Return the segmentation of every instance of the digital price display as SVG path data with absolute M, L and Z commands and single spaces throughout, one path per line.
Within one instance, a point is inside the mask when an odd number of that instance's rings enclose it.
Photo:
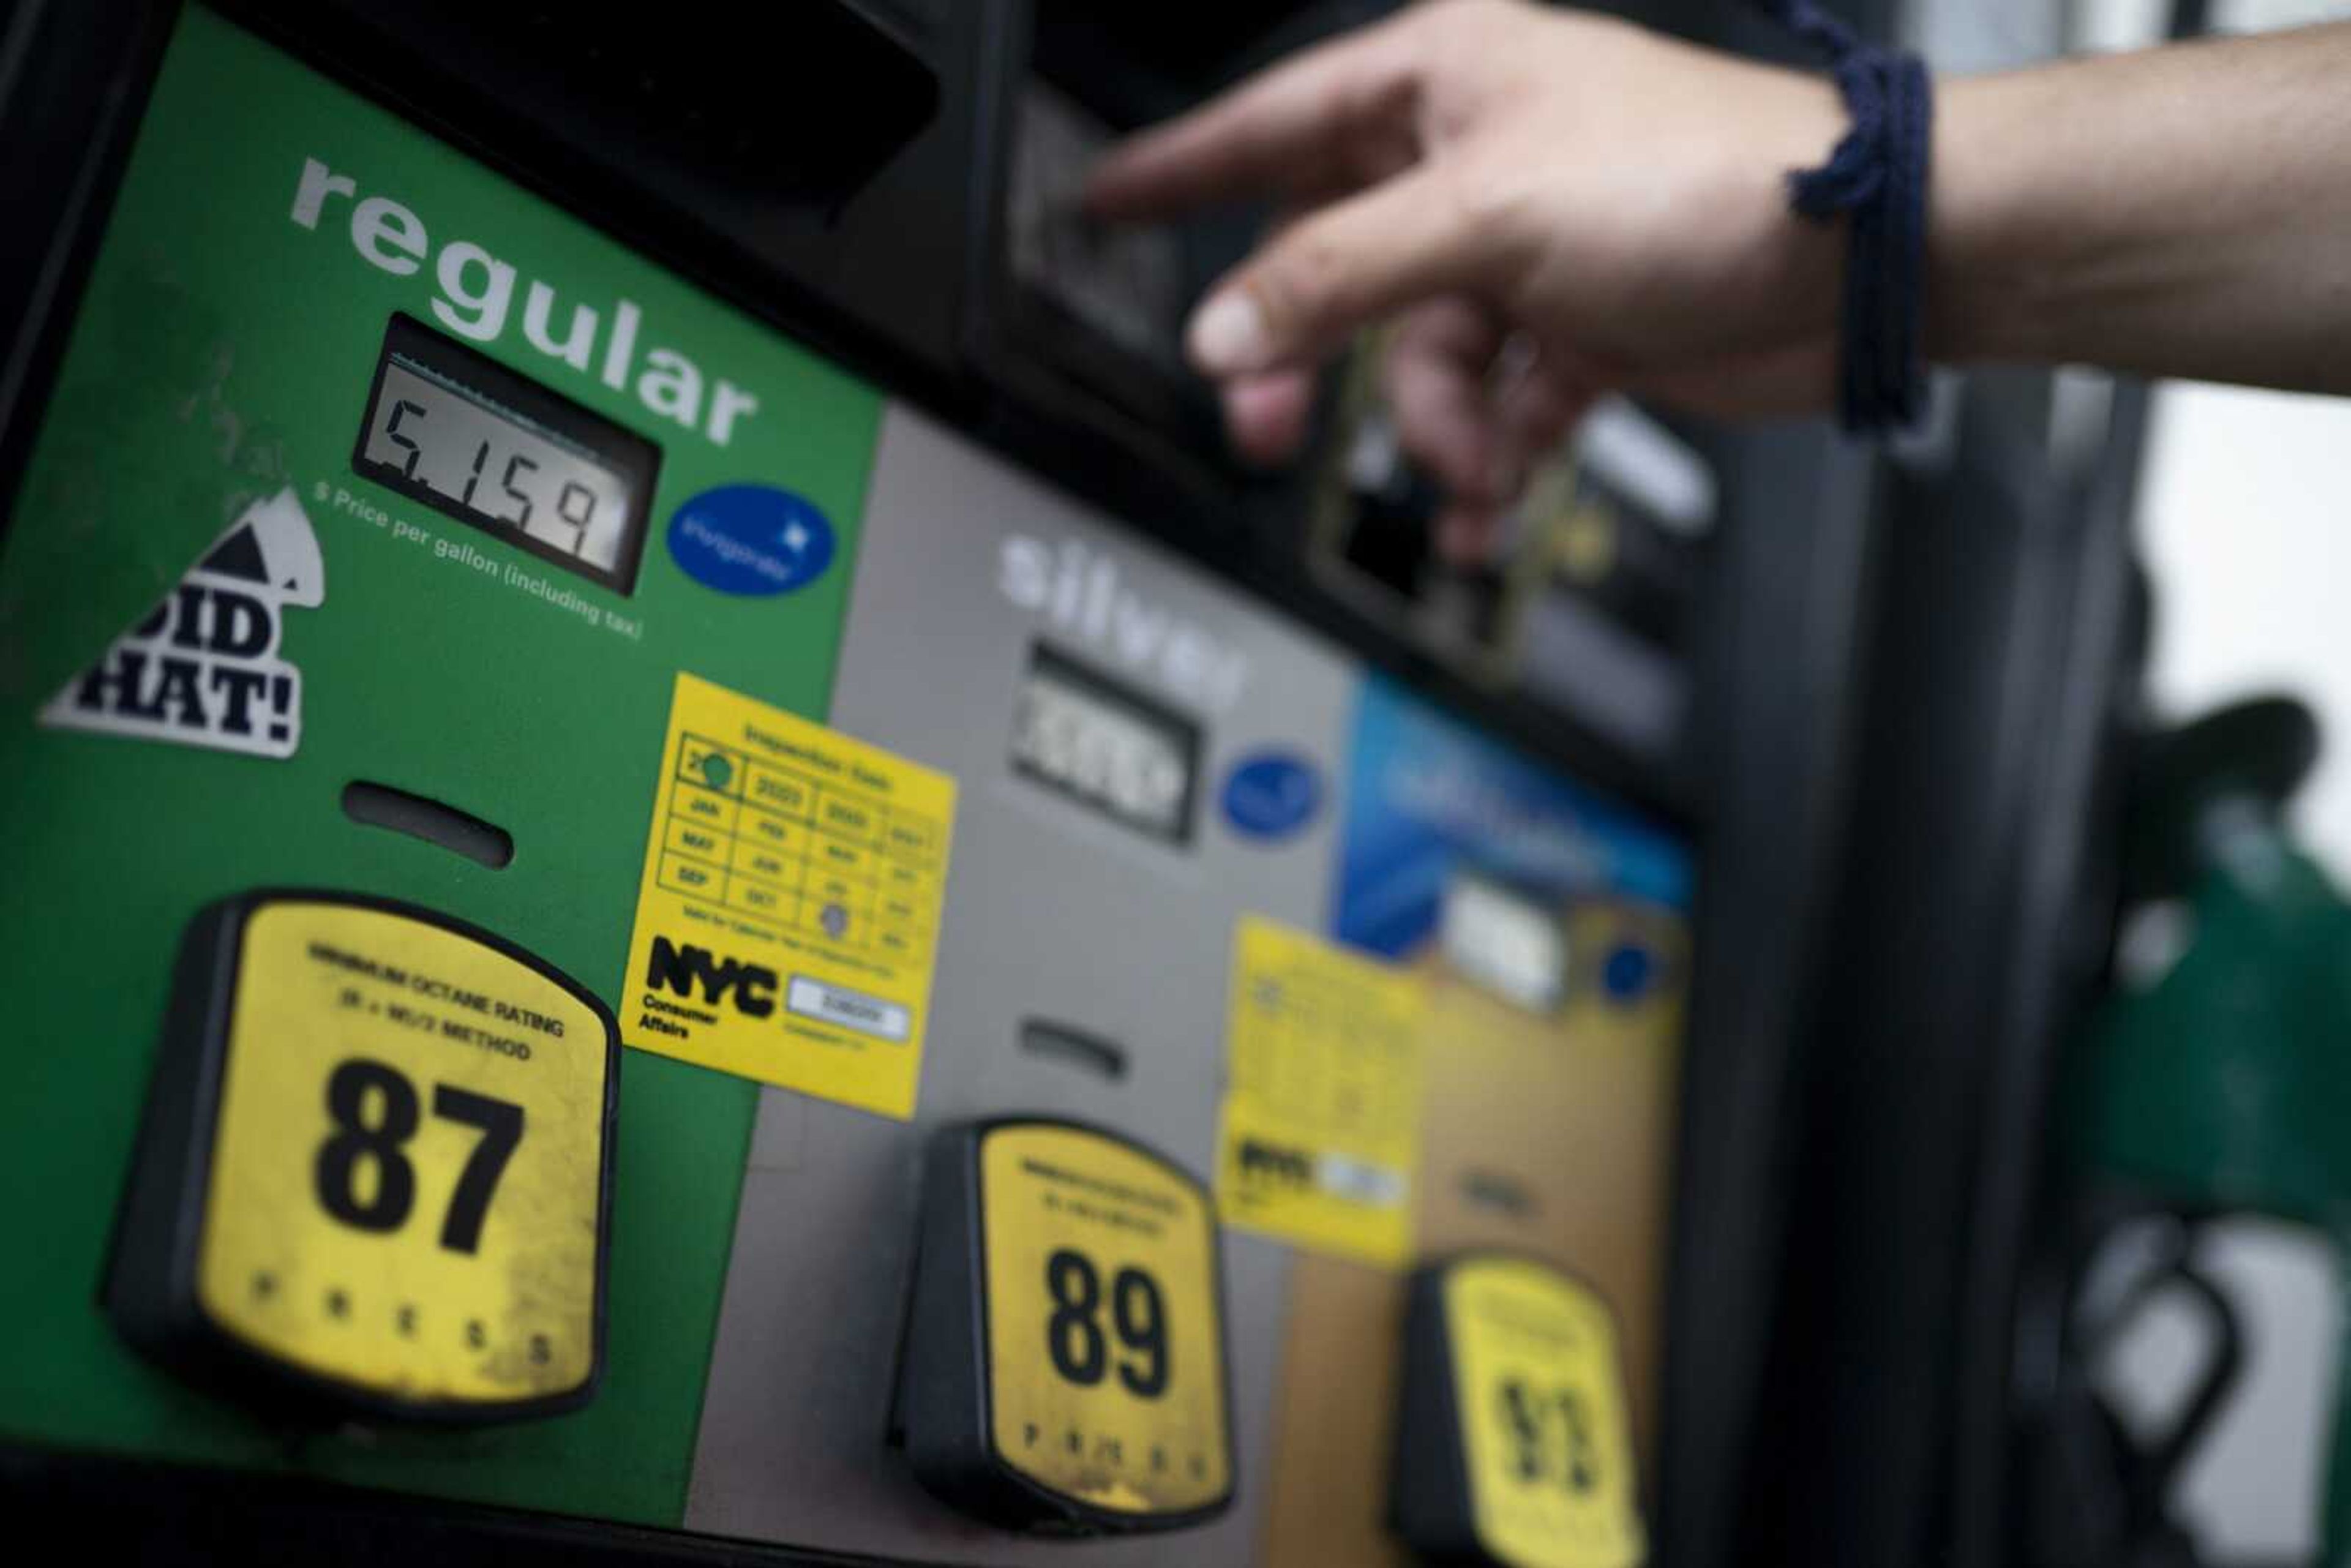
M 1589 1286 L 1541 1262 L 1505 1255 L 1473 1255 L 1422 1270 L 1414 1277 L 1406 1319 L 1405 1362 L 1391 1490 L 1392 1523 L 1413 1549 L 1435 1559 L 1519 1568 L 1635 1568 L 1645 1555 L 1618 1339 L 1610 1309 Z
M 1197 724 L 1041 643 L 1035 647 L 1016 703 L 1010 758 L 1017 770 L 1137 831 L 1178 845 L 1188 841 L 1201 736 Z
M 625 595 L 633 590 L 660 455 L 654 444 L 402 314 L 390 320 L 352 461 L 356 473 Z
M 927 1167 L 913 1312 L 899 1389 L 901 1435 L 918 1479 L 951 1504 L 984 1519 L 1039 1533 L 1088 1534 L 1177 1528 L 1211 1519 L 1230 1504 L 1234 1490 L 1227 1356 L 1215 1221 L 1208 1194 L 1194 1176 L 1146 1149 L 1105 1132 L 1061 1122 L 1013 1120 L 948 1128 L 935 1136 Z
M 210 908 L 189 930 L 107 1285 L 107 1308 L 125 1337 L 168 1368 L 231 1397 L 347 1416 L 480 1423 L 575 1409 L 591 1396 L 601 1370 L 610 1163 L 618 1045 L 614 1019 L 593 996 L 533 957 L 477 929 L 409 905 L 326 893 L 257 894 Z

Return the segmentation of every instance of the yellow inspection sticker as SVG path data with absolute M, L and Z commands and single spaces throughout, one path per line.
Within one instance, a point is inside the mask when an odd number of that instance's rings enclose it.
M 1425 992 L 1418 978 L 1271 921 L 1250 915 L 1237 927 L 1228 1030 L 1228 1067 L 1216 1179 L 1220 1213 L 1228 1222 L 1270 1233 L 1311 1249 L 1394 1268 L 1406 1264 L 1413 1254 L 1414 1189 L 1419 1158 Z
M 682 672 L 677 677 L 639 895 L 622 1014 L 625 1044 L 902 1119 L 914 1114 L 955 801 L 952 779 Z
M 558 1397 L 580 1388 L 594 1372 L 611 1028 L 597 1010 L 534 967 L 469 936 L 389 909 L 295 898 L 259 906 L 243 927 L 197 1268 L 198 1301 L 208 1318 L 255 1349 L 305 1371 L 395 1401 L 490 1406 Z
M 991 1436 L 999 1460 L 1050 1490 L 1093 1508 L 1130 1514 L 1184 1514 L 1221 1503 L 1232 1487 L 1224 1338 L 1214 1220 L 1206 1193 L 1191 1176 L 1124 1142 L 1081 1128 L 1049 1124 L 1010 1124 L 987 1132 L 980 1153 Z
M 1476 1257 L 1452 1266 L 1445 1276 L 1446 1317 L 1478 1536 L 1493 1560 L 1518 1568 L 1631 1568 L 1645 1556 L 1645 1537 L 1638 1511 L 1620 1357 L 1614 1320 L 1596 1294 L 1570 1277 L 1530 1260 Z

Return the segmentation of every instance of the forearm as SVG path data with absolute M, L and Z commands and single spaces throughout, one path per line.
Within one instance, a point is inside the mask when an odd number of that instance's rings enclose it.
M 1928 308 L 1931 350 L 1948 361 L 2086 361 L 2125 370 L 2351 393 L 2351 24 L 2255 38 L 2220 40 L 1944 84 L 1937 108 Z

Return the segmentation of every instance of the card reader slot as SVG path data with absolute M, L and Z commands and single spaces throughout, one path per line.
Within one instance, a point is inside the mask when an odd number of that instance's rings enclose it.
M 353 780 L 345 787 L 340 800 L 345 814 L 355 823 L 401 832 L 453 852 L 492 869 L 503 869 L 513 861 L 515 848 L 511 834 L 495 824 L 451 806 L 397 788 L 365 780 Z
M 1124 1079 L 1129 1066 L 1125 1049 L 1102 1037 L 1061 1022 L 1034 1018 L 1022 1020 L 1019 1034 L 1020 1050 L 1038 1056 L 1055 1059 L 1097 1072 L 1113 1082 Z

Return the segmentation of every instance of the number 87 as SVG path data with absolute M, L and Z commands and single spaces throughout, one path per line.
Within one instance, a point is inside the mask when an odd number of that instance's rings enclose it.
M 420 1127 L 420 1105 L 416 1090 L 397 1069 L 369 1058 L 351 1058 L 339 1063 L 327 1082 L 326 1105 L 335 1128 L 314 1156 L 314 1187 L 320 1205 L 331 1217 L 355 1228 L 380 1233 L 399 1230 L 413 1206 L 416 1175 L 402 1147 Z M 436 1084 L 432 1107 L 434 1116 L 475 1128 L 483 1134 L 456 1184 L 439 1239 L 443 1249 L 465 1254 L 475 1253 L 488 1207 L 500 1176 L 524 1134 L 524 1108 L 447 1084 Z M 356 1176 L 363 1163 L 373 1167 L 371 1190 L 362 1195 Z

